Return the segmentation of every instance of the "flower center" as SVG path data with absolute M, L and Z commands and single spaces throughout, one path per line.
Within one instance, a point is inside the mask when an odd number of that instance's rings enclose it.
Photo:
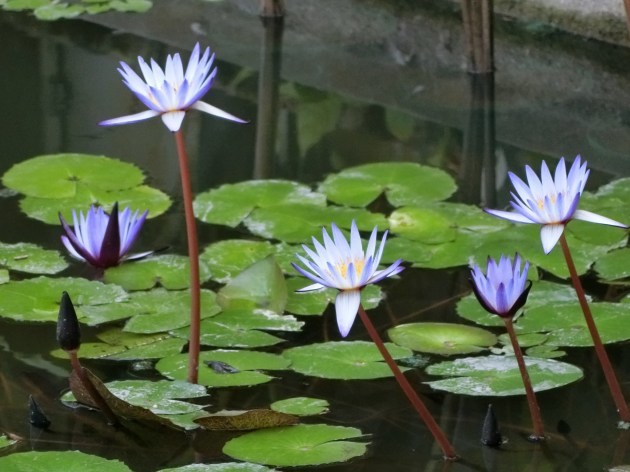
M 345 278 L 347 274 L 349 265 L 352 263 L 354 266 L 356 277 L 360 277 L 365 265 L 365 261 L 362 259 L 356 259 L 352 260 L 349 260 L 341 262 L 336 265 L 336 268 L 342 277 Z

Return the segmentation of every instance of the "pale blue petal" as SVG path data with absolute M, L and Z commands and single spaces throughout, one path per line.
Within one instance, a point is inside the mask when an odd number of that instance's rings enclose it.
M 180 128 L 185 116 L 185 111 L 173 111 L 171 112 L 163 113 L 161 116 L 163 122 L 166 126 L 171 132 L 177 132 Z
M 339 330 L 342 337 L 346 337 L 348 334 L 355 320 L 360 304 L 360 290 L 344 290 L 339 292 L 335 300 L 336 316 Z
M 248 121 L 241 119 L 207 103 L 200 101 L 198 101 L 191 105 L 191 108 L 225 119 L 241 123 L 248 123 Z
M 624 228 L 628 228 L 628 226 L 622 223 L 600 215 L 587 211 L 577 209 L 573 215 L 574 219 L 596 223 Z
M 544 252 L 547 254 L 550 252 L 557 243 L 561 236 L 564 230 L 564 224 L 547 224 L 541 226 L 541 239 Z
M 502 210 L 484 209 L 485 212 L 494 216 L 516 222 L 521 223 L 534 223 L 534 222 L 520 213 L 503 211 Z
M 159 115 L 160 113 L 156 111 L 152 110 L 147 110 L 142 112 L 134 114 L 106 120 L 100 122 L 99 125 L 104 126 L 110 126 L 126 124 L 133 123 L 144 120 L 152 118 Z

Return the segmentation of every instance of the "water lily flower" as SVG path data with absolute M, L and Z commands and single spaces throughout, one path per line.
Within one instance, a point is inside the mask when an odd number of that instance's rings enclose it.
M 573 219 L 627 228 L 627 225 L 597 214 L 588 211 L 577 209 L 580 197 L 584 189 L 589 173 L 586 162 L 582 162 L 578 154 L 567 175 L 564 158 L 560 159 L 555 171 L 555 178 L 552 177 L 547 165 L 543 160 L 540 179 L 530 167 L 526 165 L 527 184 L 517 176 L 510 172 L 509 176 L 516 191 L 511 193 L 513 199 L 510 203 L 515 211 L 511 212 L 498 210 L 485 209 L 486 213 L 515 222 L 524 223 L 534 223 L 542 225 L 541 232 L 541 239 L 544 251 L 547 255 L 557 243 L 561 236 L 567 223 Z
M 377 253 L 375 255 L 376 248 L 377 226 L 373 230 L 364 253 L 361 240 L 355 221 L 353 221 L 351 227 L 350 244 L 335 224 L 331 225 L 333 239 L 329 235 L 324 227 L 323 231 L 324 246 L 313 237 L 313 242 L 316 252 L 303 245 L 304 249 L 311 260 L 306 259 L 298 254 L 297 256 L 307 269 L 305 269 L 294 263 L 291 264 L 298 272 L 316 283 L 301 289 L 297 292 L 304 292 L 316 290 L 326 287 L 339 289 L 335 302 L 337 323 L 342 337 L 347 336 L 357 314 L 360 304 L 360 292 L 363 287 L 399 273 L 405 268 L 401 266 L 402 258 L 396 261 L 384 270 L 377 270 L 383 253 L 387 234 L 387 230 L 383 236 Z
M 220 109 L 200 100 L 211 88 L 217 72 L 217 67 L 212 68 L 215 54 L 210 55 L 210 48 L 206 48 L 202 56 L 200 52 L 200 46 L 198 42 L 194 47 L 185 71 L 179 54 L 168 55 L 164 70 L 151 58 L 149 66 L 142 57 L 137 57 L 144 80 L 124 62 L 120 62 L 121 66 L 118 70 L 123 78 L 123 83 L 150 109 L 139 113 L 102 121 L 99 125 L 108 126 L 132 123 L 159 116 L 170 131 L 177 132 L 180 128 L 186 112 L 190 109 L 195 109 L 222 118 L 242 123 L 246 122 Z
M 512 318 L 525 303 L 532 284 L 526 281 L 530 262 L 526 262 L 521 270 L 521 256 L 516 254 L 513 263 L 508 256 L 501 256 L 498 263 L 492 258 L 488 257 L 486 274 L 484 274 L 478 265 L 474 264 L 471 270 L 472 279 L 471 284 L 476 297 L 484 309 L 490 313 L 505 317 Z
M 109 216 L 101 207 L 92 206 L 85 216 L 82 212 L 73 211 L 73 230 L 59 213 L 59 218 L 65 234 L 61 236 L 62 242 L 72 257 L 90 264 L 99 268 L 107 268 L 117 265 L 124 260 L 132 260 L 145 257 L 154 251 L 126 256 L 137 238 L 140 230 L 148 214 L 148 210 L 140 215 L 138 211 L 132 213 L 130 209 L 126 208 L 119 214 L 118 203 L 115 203 Z

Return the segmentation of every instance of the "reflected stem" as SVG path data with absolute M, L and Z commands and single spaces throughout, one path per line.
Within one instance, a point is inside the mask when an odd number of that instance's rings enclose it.
M 523 382 L 532 421 L 534 430 L 533 435 L 529 437 L 533 441 L 540 441 L 545 439 L 543 422 L 542 422 L 540 410 L 531 382 L 523 355 L 513 325 L 513 320 L 510 316 L 502 318 L 507 329 Z
M 453 447 L 440 427 L 434 419 L 429 411 L 417 394 L 400 369 L 388 351 L 369 317 L 362 306 L 360 304 L 358 311 L 360 317 L 369 335 L 389 367 L 399 385 L 417 412 L 440 446 L 445 460 L 456 460 L 457 456 Z
M 199 252 L 195 218 L 193 208 L 193 196 L 188 159 L 182 131 L 180 128 L 175 134 L 179 162 L 186 227 L 190 272 L 190 288 L 191 302 L 190 325 L 188 355 L 188 382 L 195 384 L 198 383 L 198 374 L 200 343 L 200 285 Z
M 630 413 L 619 383 L 611 364 L 601 339 L 599 332 L 595 323 L 589 306 L 568 245 L 564 232 L 560 238 L 560 242 L 570 275 L 575 290 L 589 331 L 594 345 L 594 347 L 619 415 L 623 422 L 630 423 Z

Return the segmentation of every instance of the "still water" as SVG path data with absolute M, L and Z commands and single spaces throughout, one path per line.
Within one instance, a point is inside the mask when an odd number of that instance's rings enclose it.
M 366 162 L 407 161 L 442 167 L 459 182 L 458 201 L 502 206 L 507 200 L 506 170 L 521 169 L 524 164 L 581 153 L 593 167 L 589 188 L 630 173 L 627 151 L 630 140 L 630 63 L 627 50 L 546 31 L 536 32 L 500 23 L 495 84 L 474 82 L 465 72 L 461 31 L 455 13 L 441 10 L 367 7 L 354 13 L 340 7 L 339 18 L 313 9 L 286 18 L 284 35 L 270 33 L 246 4 L 195 7 L 189 2 L 174 2 L 180 9 L 160 3 L 143 19 L 113 15 L 53 24 L 38 23 L 24 14 L 0 13 L 0 110 L 0 175 L 18 162 L 37 155 L 67 152 L 102 154 L 135 163 L 147 172 L 148 183 L 175 197 L 170 212 L 146 224 L 138 248 L 171 246 L 174 252 L 185 253 L 185 238 L 174 143 L 158 119 L 108 130 L 95 125 L 103 119 L 139 111 L 137 100 L 126 90 L 115 70 L 119 59 L 134 64 L 136 55 L 162 60 L 169 52 L 190 50 L 196 40 L 217 49 L 219 76 L 208 98 L 212 104 L 252 122 L 244 127 L 190 112 L 185 123 L 195 190 L 256 178 L 286 178 L 314 184 L 331 172 Z M 630 434 L 615 428 L 617 417 L 593 352 L 573 349 L 566 360 L 586 370 L 583 381 L 538 395 L 550 440 L 540 446 L 527 442 L 529 414 L 523 397 L 494 399 L 459 396 L 430 391 L 420 369 L 406 374 L 456 447 L 463 460 L 452 464 L 443 462 L 430 434 L 414 415 L 393 379 L 370 381 L 327 381 L 284 372 L 281 379 L 259 387 L 212 390 L 212 408 L 242 409 L 267 406 L 273 400 L 297 395 L 325 398 L 332 404 L 325 422 L 360 428 L 371 440 L 367 455 L 346 464 L 326 466 L 327 470 L 518 471 L 594 471 L 630 462 Z M 229 461 L 220 448 L 234 433 L 166 434 L 148 430 L 116 431 L 106 426 L 100 416 L 63 407 L 57 397 L 67 386 L 68 364 L 47 354 L 55 347 L 53 324 L 18 324 L 0 320 L 0 428 L 28 439 L 16 450 L 78 450 L 121 460 L 138 472 L 191 463 Z M 387 297 L 373 313 L 374 323 L 383 330 L 394 324 L 413 321 L 459 321 L 453 308 L 458 299 L 469 292 L 465 269 L 435 271 L 410 269 L 400 279 L 382 284 Z M 61 249 L 59 228 L 29 219 L 19 212 L 17 197 L 0 198 L 1 242 L 30 241 L 51 249 Z M 330 310 L 321 318 L 308 318 L 306 331 L 288 337 L 289 345 L 339 339 Z M 483 447 L 479 440 L 482 421 L 489 402 L 494 404 L 507 443 L 500 451 Z M 126 364 L 96 361 L 85 363 L 105 380 L 158 376 L 147 371 L 136 373 Z M 29 393 L 35 395 L 53 423 L 46 433 L 28 426 L 26 406 Z M 247 236 L 244 230 L 198 224 L 203 244 L 229 237 Z M 630 375 L 626 345 L 607 348 L 625 389 Z M 355 324 L 349 339 L 368 339 L 362 327 Z M 82 275 L 84 269 L 76 263 L 62 275 Z M 89 340 L 95 330 L 87 328 L 84 337 Z

